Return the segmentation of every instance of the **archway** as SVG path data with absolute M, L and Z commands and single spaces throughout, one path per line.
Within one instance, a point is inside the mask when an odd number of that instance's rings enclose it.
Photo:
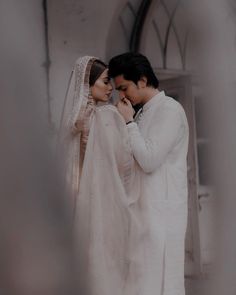
M 201 201 L 208 202 L 211 196 L 210 188 L 206 174 L 206 168 L 203 161 L 207 147 L 207 142 L 204 132 L 204 126 L 201 122 L 201 118 L 204 107 L 204 101 L 201 96 L 197 83 L 197 77 L 194 71 L 194 47 L 195 41 L 187 18 L 188 12 L 188 1 L 174 0 L 152 0 L 145 1 L 131 0 L 122 2 L 117 10 L 117 14 L 114 16 L 107 44 L 107 59 L 114 55 L 131 50 L 140 52 L 147 56 L 151 62 L 160 81 L 161 87 L 171 96 L 178 100 L 184 107 L 188 118 L 190 129 L 190 140 L 188 158 L 189 208 L 189 215 L 186 242 L 186 275 L 196 275 L 203 271 L 202 266 L 210 261 L 208 256 L 211 250 L 203 245 L 209 243 L 209 241 L 201 241 L 200 224 L 203 228 L 205 237 L 208 230 L 202 220 L 202 215 L 206 216 L 208 214 L 200 203 Z

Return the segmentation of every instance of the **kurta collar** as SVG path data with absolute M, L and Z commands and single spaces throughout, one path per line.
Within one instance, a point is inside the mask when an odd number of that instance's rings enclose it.
M 151 98 L 148 102 L 144 104 L 142 110 L 143 108 L 143 112 L 144 112 L 150 108 L 155 104 L 161 100 L 165 95 L 165 92 L 164 91 L 160 91 L 160 92 Z

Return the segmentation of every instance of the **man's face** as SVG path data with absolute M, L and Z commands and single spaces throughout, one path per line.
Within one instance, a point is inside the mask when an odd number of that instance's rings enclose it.
M 119 75 L 114 78 L 115 87 L 119 92 L 120 97 L 121 99 L 125 97 L 130 101 L 133 106 L 138 104 L 142 103 L 141 89 L 140 89 L 138 85 L 136 85 L 133 81 L 124 79 L 123 75 Z

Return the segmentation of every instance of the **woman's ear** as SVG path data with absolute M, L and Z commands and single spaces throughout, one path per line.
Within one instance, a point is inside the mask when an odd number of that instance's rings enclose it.
M 146 88 L 147 86 L 147 78 L 144 76 L 143 75 L 137 83 L 139 89 Z

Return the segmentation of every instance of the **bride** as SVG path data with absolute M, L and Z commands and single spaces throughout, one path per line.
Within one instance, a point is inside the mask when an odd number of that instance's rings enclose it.
M 103 62 L 93 57 L 85 56 L 76 61 L 71 77 L 63 110 L 61 127 L 62 140 L 66 158 L 67 183 L 72 192 L 74 213 L 73 218 L 74 230 L 76 238 L 76 249 L 78 256 L 78 276 L 81 293 L 85 295 L 119 295 L 124 294 L 125 283 L 128 273 L 128 242 L 129 220 L 128 210 L 132 171 L 134 163 L 129 144 L 125 121 L 114 106 L 108 104 L 112 90 L 107 67 Z

